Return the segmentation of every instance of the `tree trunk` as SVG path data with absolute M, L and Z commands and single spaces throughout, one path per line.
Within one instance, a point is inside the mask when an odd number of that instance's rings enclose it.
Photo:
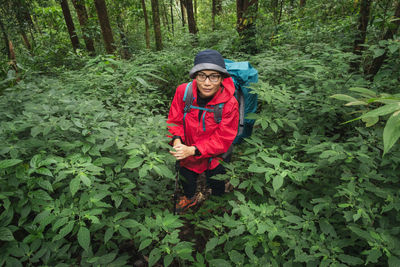
M 11 60 L 11 56 L 9 44 L 10 44 L 9 42 L 8 35 L 4 26 L 1 20 L 0 21 L 0 29 L 3 35 L 3 37 L 5 48 L 6 46 L 8 60 Z
M 306 0 L 300 0 L 300 7 L 304 7 L 306 4 Z
M 253 54 L 257 52 L 256 41 L 255 43 L 256 31 L 256 23 L 255 25 L 258 9 L 258 0 L 236 0 L 237 6 L 237 29 L 241 42 L 243 49 L 246 52 Z
M 170 13 L 171 19 L 172 33 L 174 36 L 174 23 L 173 8 L 173 0 L 170 0 Z
M 193 5 L 194 9 L 193 7 L 194 11 L 194 20 L 197 21 L 197 8 L 198 10 L 197 0 L 192 0 L 194 1 Z
M 93 39 L 89 36 L 88 27 L 88 16 L 85 5 L 84 0 L 72 0 L 72 2 L 76 11 L 77 15 L 82 31 L 82 33 L 86 48 L 90 55 L 94 55 L 95 51 Z
M 168 17 L 165 4 L 164 0 L 161 0 L 161 8 L 163 20 L 164 26 L 165 27 L 167 28 L 168 32 L 170 32 L 170 25 L 169 27 Z
M 106 50 L 108 54 L 113 54 L 116 48 L 115 45 L 111 28 L 108 16 L 105 0 L 94 0 L 95 6 L 99 21 L 105 46 Z
M 214 30 L 216 29 L 215 22 L 215 17 L 221 13 L 222 11 L 222 4 L 221 0 L 212 0 L 212 30 Z
M 32 47 L 30 42 L 27 36 L 26 32 L 28 29 L 31 33 L 32 40 L 34 41 L 34 36 L 32 32 L 32 29 L 34 29 L 34 25 L 31 17 L 30 14 L 28 5 L 26 1 L 13 1 L 11 5 L 12 7 L 15 11 L 15 16 L 17 20 L 18 24 L 19 31 L 23 39 L 23 42 L 27 49 L 31 51 Z
M 187 11 L 188 25 L 189 33 L 194 34 L 198 33 L 197 32 L 197 29 L 195 20 L 193 10 L 193 4 L 192 0 L 186 0 L 186 7 Z
M 129 50 L 129 47 L 125 32 L 122 19 L 119 12 L 119 14 L 117 16 L 117 24 L 121 41 L 122 46 L 121 51 L 121 57 L 124 59 L 129 59 L 131 58 L 131 54 Z
M 70 38 L 74 51 L 79 48 L 79 40 L 77 36 L 72 18 L 68 4 L 67 0 L 62 0 L 60 4 L 61 4 L 61 6 L 64 17 L 67 27 Z
M 162 50 L 162 42 L 161 27 L 160 22 L 159 9 L 158 0 L 151 0 L 153 22 L 154 28 L 155 38 L 156 46 L 156 50 L 158 51 Z
M 185 10 L 186 12 L 186 3 L 185 1 L 187 0 L 180 0 L 181 14 L 182 22 L 182 26 L 185 27 L 186 14 Z
M 390 24 L 389 25 L 384 37 L 383 36 L 383 40 L 387 40 L 392 39 L 398 30 L 400 25 L 400 1 L 398 1 L 396 7 L 395 11 L 394 18 Z M 386 52 L 382 55 L 374 59 L 369 69 L 365 71 L 367 75 L 368 75 L 370 80 L 374 80 L 373 79 L 378 72 L 387 56 L 387 51 L 384 51 Z
M 25 30 L 24 32 L 21 28 L 21 35 L 24 43 L 27 49 L 30 50 L 32 49 L 32 47 L 28 38 L 25 32 Z
M 359 56 L 361 56 L 363 49 L 364 51 L 364 46 L 362 46 L 365 42 L 366 35 L 367 31 L 367 29 L 370 13 L 371 0 L 362 0 L 360 8 L 360 13 L 358 23 L 358 31 L 355 38 L 354 44 L 353 53 Z M 351 62 L 350 66 L 352 71 L 356 71 L 359 69 L 360 61 L 359 59 L 355 59 L 355 60 Z
M 149 26 L 148 17 L 146 9 L 145 0 L 141 0 L 142 7 L 144 15 L 145 27 L 145 32 L 146 48 L 149 49 L 150 49 L 150 37 Z

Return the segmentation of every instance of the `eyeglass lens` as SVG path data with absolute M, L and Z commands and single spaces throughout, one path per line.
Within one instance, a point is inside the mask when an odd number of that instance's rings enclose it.
M 200 82 L 204 82 L 208 77 L 211 82 L 218 82 L 220 77 L 222 77 L 218 74 L 214 73 L 213 74 L 207 75 L 204 73 L 201 72 L 197 74 L 197 78 Z

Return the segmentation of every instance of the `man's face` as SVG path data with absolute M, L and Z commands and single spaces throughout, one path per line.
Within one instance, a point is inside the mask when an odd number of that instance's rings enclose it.
M 212 70 L 203 70 L 199 72 L 198 72 L 196 76 L 197 85 L 199 93 L 202 98 L 207 98 L 212 96 L 219 90 L 222 78 L 220 73 L 216 71 Z

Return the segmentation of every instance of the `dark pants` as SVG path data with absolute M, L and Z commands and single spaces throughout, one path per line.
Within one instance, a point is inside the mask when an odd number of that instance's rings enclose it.
M 215 169 L 209 170 L 205 172 L 206 176 L 207 185 L 212 189 L 212 195 L 221 196 L 225 191 L 225 182 L 220 180 L 211 179 L 209 178 L 213 176 L 219 174 L 225 174 L 226 172 L 225 168 L 220 164 Z M 182 183 L 184 191 L 184 195 L 188 198 L 194 197 L 196 191 L 197 181 L 198 174 L 184 167 L 180 167 L 180 173 L 185 179 L 182 180 Z

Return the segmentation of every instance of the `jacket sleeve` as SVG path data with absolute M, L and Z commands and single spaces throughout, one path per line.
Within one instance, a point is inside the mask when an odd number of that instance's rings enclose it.
M 184 108 L 183 95 L 185 87 L 184 83 L 183 85 L 178 86 L 175 93 L 169 112 L 167 123 L 168 125 L 168 129 L 171 134 L 171 138 L 175 137 L 180 137 L 183 143 L 185 142 L 184 130 L 183 125 L 183 112 Z
M 228 150 L 235 138 L 237 134 L 239 120 L 238 103 L 234 97 L 233 97 L 232 101 L 230 101 L 225 105 L 223 110 L 222 119 L 217 128 L 209 138 L 208 140 L 203 140 L 193 145 L 197 147 L 201 154 L 198 158 L 205 158 L 214 157 L 224 153 Z

